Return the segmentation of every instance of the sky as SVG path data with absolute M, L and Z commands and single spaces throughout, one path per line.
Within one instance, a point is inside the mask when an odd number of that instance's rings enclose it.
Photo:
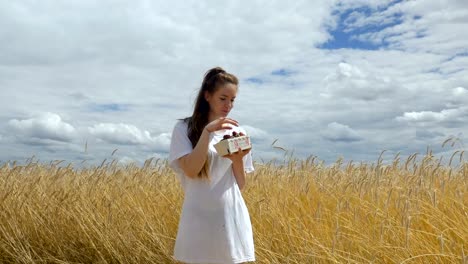
M 284 159 L 285 155 L 301 158 L 312 156 L 329 164 L 341 158 L 346 161 L 375 162 L 384 149 L 384 160 L 392 160 L 397 154 L 406 157 L 414 153 L 424 154 L 429 149 L 437 156 L 448 158 L 456 150 L 465 150 L 468 140 L 468 1 L 462 0 L 365 1 L 361 0 L 273 1 L 127 1 L 50 1 L 17 0 L 0 2 L 0 163 L 11 161 L 25 162 L 32 157 L 41 162 L 60 160 L 83 165 L 99 164 L 105 159 L 114 159 L 123 164 L 132 162 L 141 163 L 150 158 L 167 159 L 172 129 L 177 120 L 191 115 L 195 98 L 206 71 L 213 67 L 220 66 L 240 79 L 236 101 L 230 117 L 238 120 L 252 138 L 254 161 L 261 162 Z M 443 144 L 448 138 L 451 144 Z

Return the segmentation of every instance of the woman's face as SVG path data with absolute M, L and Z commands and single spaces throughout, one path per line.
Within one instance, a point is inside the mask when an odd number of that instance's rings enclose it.
M 230 83 L 228 83 L 218 88 L 213 94 L 206 92 L 205 97 L 210 106 L 210 114 L 215 118 L 222 117 L 226 117 L 232 109 L 234 105 L 234 101 L 236 97 L 237 91 L 237 85 Z

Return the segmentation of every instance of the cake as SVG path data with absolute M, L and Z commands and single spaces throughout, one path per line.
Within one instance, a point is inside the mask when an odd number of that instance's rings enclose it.
M 222 140 L 220 141 L 216 144 L 214 146 L 217 152 L 220 156 L 224 156 L 233 153 L 237 152 L 240 147 L 243 151 L 249 149 L 253 146 L 251 146 L 250 137 L 246 135 L 245 136 L 242 132 L 238 133 L 234 131 L 233 130 L 232 135 L 228 134 L 224 135 Z

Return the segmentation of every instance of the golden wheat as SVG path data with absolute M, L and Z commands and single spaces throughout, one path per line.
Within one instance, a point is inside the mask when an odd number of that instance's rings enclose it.
M 444 165 L 429 153 L 418 160 L 416 153 L 402 163 L 398 154 L 390 164 L 384 164 L 381 157 L 374 163 L 345 163 L 340 159 L 330 166 L 312 157 L 303 160 L 290 158 L 281 163 L 256 164 L 256 171 L 248 177 L 243 195 L 250 212 L 254 233 L 257 263 L 468 263 L 468 163 L 462 161 L 456 166 Z M 30 160 L 27 165 L 7 164 L 0 168 L 0 263 L 175 263 L 171 258 L 183 197 L 179 183 L 165 160 L 149 160 L 141 167 L 132 164 L 123 166 L 116 163 L 103 161 L 101 166 L 76 169 L 70 164 L 66 166 L 60 161 L 43 164 Z

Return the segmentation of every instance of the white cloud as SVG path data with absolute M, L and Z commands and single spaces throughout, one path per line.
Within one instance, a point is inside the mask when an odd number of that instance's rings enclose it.
M 324 138 L 331 141 L 340 141 L 349 142 L 358 141 L 362 139 L 358 134 L 358 133 L 349 127 L 349 126 L 341 124 L 336 122 L 331 122 L 333 123 L 328 124 L 324 134 L 323 135 Z
M 139 161 L 135 159 L 130 157 L 124 156 L 118 159 L 118 164 L 125 166 L 125 165 L 129 165 L 133 163 L 137 164 L 138 162 Z
M 419 122 L 435 122 L 456 121 L 460 121 L 464 118 L 466 119 L 468 115 L 468 107 L 461 107 L 454 109 L 445 109 L 438 112 L 430 111 L 410 112 L 406 112 L 401 116 L 396 117 L 396 121 Z
M 262 140 L 264 140 L 268 138 L 268 133 L 265 131 L 259 128 L 256 128 L 252 126 L 246 125 L 241 126 L 246 130 L 247 134 L 253 139 Z
M 3 136 L 0 159 L 23 158 L 36 154 L 43 159 L 64 159 L 77 160 L 90 158 L 99 163 L 117 147 L 122 155 L 138 160 L 154 153 L 166 157 L 170 138 L 169 132 L 177 120 L 191 114 L 196 91 L 206 70 L 218 65 L 237 75 L 241 82 L 232 117 L 244 124 L 253 124 L 249 133 L 260 140 L 255 144 L 254 157 L 267 159 L 276 156 L 278 150 L 271 147 L 272 139 L 278 139 L 277 144 L 303 156 L 311 154 L 332 162 L 338 154 L 355 159 L 374 159 L 382 149 L 409 153 L 424 150 L 428 144 L 440 146 L 442 137 L 468 130 L 466 110 L 468 79 L 467 66 L 466 1 L 409 1 L 395 2 L 384 0 L 319 1 L 285 2 L 240 1 L 227 3 L 222 7 L 215 1 L 174 2 L 169 5 L 148 1 L 132 1 L 97 2 L 88 0 L 60 3 L 46 0 L 38 2 L 4 2 L 0 4 L 0 46 L 0 132 Z M 36 112 L 60 113 L 62 123 L 75 128 L 74 136 L 67 134 L 65 129 L 56 136 L 48 125 L 40 138 L 31 136 L 23 122 L 11 127 L 10 120 L 25 121 Z M 365 50 L 358 47 L 326 50 L 318 47 L 333 35 L 329 27 L 341 30 L 342 25 L 352 39 L 364 41 L 362 45 L 384 43 L 373 50 Z M 354 11 L 352 16 L 343 24 L 339 15 Z M 84 143 L 88 142 L 88 154 L 82 154 Z
M 153 163 L 156 160 L 160 159 L 164 159 L 166 157 L 160 153 L 154 152 L 153 153 L 146 155 L 145 161 L 146 160 L 153 159 Z
M 325 77 L 324 84 L 327 91 L 320 94 L 326 98 L 336 97 L 341 98 L 345 97 L 363 100 L 375 100 L 381 97 L 386 97 L 394 91 L 394 84 L 387 78 L 373 74 L 366 73 L 356 66 L 346 63 L 339 63 L 336 72 Z
M 468 90 L 462 87 L 457 87 L 452 90 L 452 95 L 456 97 L 459 97 L 466 98 L 467 95 L 468 97 Z
M 419 129 L 417 130 L 416 131 L 416 137 L 424 139 L 429 138 L 444 137 L 445 135 L 445 134 L 438 131 L 435 131 L 423 129 Z
M 153 146 L 160 149 L 168 149 L 170 142 L 170 133 L 162 133 L 155 137 L 151 136 L 150 132 L 146 130 L 141 130 L 133 125 L 125 124 L 121 123 L 117 124 L 111 123 L 101 123 L 88 128 L 89 133 L 94 136 L 110 143 L 120 144 L 127 145 L 144 145 Z
M 69 61 L 80 62 L 98 59 L 110 63 L 120 63 L 159 66 L 175 69 L 179 66 L 184 68 L 191 64 L 181 65 L 188 58 L 202 58 L 212 63 L 217 56 L 225 56 L 226 61 L 237 58 L 243 61 L 261 60 L 264 65 L 270 53 L 297 54 L 303 48 L 309 47 L 311 43 L 318 43 L 327 39 L 327 32 L 319 27 L 329 16 L 330 2 L 322 0 L 313 4 L 307 3 L 291 4 L 279 1 L 266 5 L 261 1 L 250 1 L 248 9 L 245 2 L 232 2 L 219 9 L 217 1 L 193 1 L 175 2 L 170 5 L 147 1 L 122 2 L 116 3 L 86 1 L 62 3 L 58 5 L 53 1 L 43 1 L 39 4 L 12 3 L 2 3 L 1 25 L 6 25 L 1 32 L 11 42 L 2 45 L 5 50 L 3 62 L 10 64 L 21 64 L 33 62 L 39 64 L 58 64 Z M 297 34 L 308 31 L 306 39 Z M 188 43 L 197 43 L 197 45 L 185 45 Z
M 367 41 L 377 44 L 387 43 L 392 48 L 400 49 L 415 52 L 429 52 L 439 54 L 452 55 L 458 53 L 462 53 L 467 51 L 468 37 L 466 34 L 459 34 L 466 26 L 468 22 L 468 10 L 467 5 L 455 0 L 443 1 L 427 0 L 429 1 L 404 1 L 391 5 L 386 9 L 375 12 L 354 12 L 352 17 L 345 22 L 346 31 L 353 32 L 366 27 L 374 27 L 377 25 L 380 27 L 388 26 L 381 30 L 362 33 L 358 33 L 353 37 L 362 41 Z M 361 3 L 361 7 L 368 5 L 365 3 Z
M 54 113 L 47 112 L 39 115 L 35 117 L 29 119 L 25 119 L 21 120 L 13 119 L 8 122 L 9 127 L 17 136 L 35 138 L 44 140 L 61 141 L 67 142 L 72 140 L 75 135 L 75 128 L 71 125 L 63 121 L 59 115 Z
M 451 89 L 451 93 L 447 93 L 447 101 L 448 101 L 446 105 L 448 107 L 462 107 L 467 104 L 468 100 L 468 90 L 462 87 L 458 87 Z

